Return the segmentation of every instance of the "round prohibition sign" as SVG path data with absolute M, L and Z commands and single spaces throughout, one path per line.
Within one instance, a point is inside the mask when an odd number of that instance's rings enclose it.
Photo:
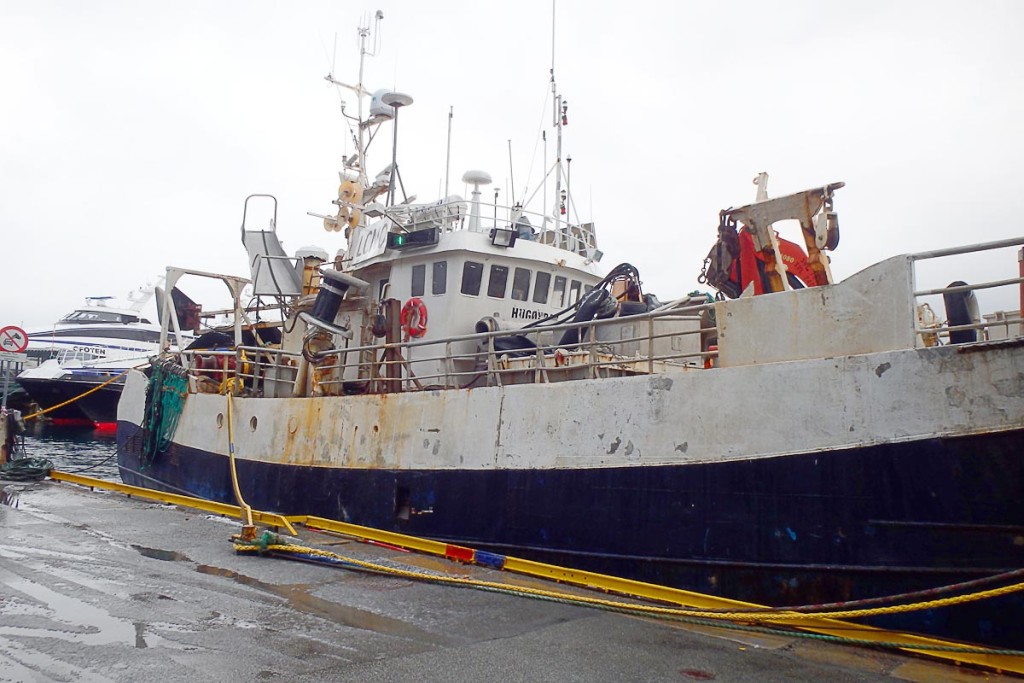
M 24 352 L 28 345 L 28 337 L 26 332 L 19 327 L 11 325 L 0 328 L 0 350 L 5 352 L 18 353 Z

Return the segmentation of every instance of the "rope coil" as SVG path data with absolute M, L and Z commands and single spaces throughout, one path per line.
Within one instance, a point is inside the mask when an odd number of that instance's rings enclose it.
M 54 467 L 53 461 L 43 458 L 22 458 L 0 465 L 0 479 L 14 481 L 39 481 L 46 477 Z

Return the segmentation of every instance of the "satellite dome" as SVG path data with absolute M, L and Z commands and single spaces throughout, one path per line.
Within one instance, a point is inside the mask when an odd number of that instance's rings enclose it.
M 463 182 L 475 185 L 486 185 L 492 183 L 492 178 L 486 171 L 478 170 L 468 170 L 462 177 Z

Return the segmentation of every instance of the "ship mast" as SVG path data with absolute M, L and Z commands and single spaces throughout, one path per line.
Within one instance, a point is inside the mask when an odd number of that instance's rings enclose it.
M 379 49 L 378 39 L 380 22 L 383 18 L 382 10 L 377 10 L 374 16 L 374 27 L 372 32 L 368 22 L 357 29 L 360 40 L 360 54 L 358 80 L 354 86 L 337 80 L 331 73 L 324 78 L 331 84 L 345 88 L 355 93 L 357 100 L 357 131 L 354 136 L 357 147 L 355 158 L 349 158 L 345 160 L 344 165 L 346 169 L 355 169 L 358 174 L 358 181 L 361 187 L 367 187 L 369 183 L 366 171 L 366 135 L 368 123 L 364 118 L 364 98 L 372 95 L 363 85 L 365 61 L 366 56 L 376 56 Z M 371 33 L 374 37 L 372 50 L 367 48 L 368 40 Z M 342 100 L 342 114 L 349 118 L 344 111 L 345 105 Z
M 563 166 L 563 129 L 568 123 L 567 113 L 568 103 L 558 91 L 555 76 L 556 11 L 555 2 L 552 0 L 552 46 L 550 75 L 553 109 L 553 124 L 556 133 L 555 188 L 553 211 L 555 234 L 555 245 L 566 249 L 570 240 L 567 234 L 563 235 L 562 224 L 564 215 L 566 225 L 570 222 L 569 218 L 568 207 L 571 200 L 569 180 L 566 170 Z M 563 179 L 566 185 L 563 190 Z
M 564 246 L 562 242 L 561 219 L 565 204 L 562 198 L 562 127 L 565 122 L 565 116 L 566 106 L 558 92 L 554 73 L 555 53 L 555 40 L 556 32 L 555 21 L 556 17 L 554 0 L 552 6 L 552 46 L 550 78 L 553 102 L 553 118 L 556 131 L 555 191 L 553 213 L 555 225 L 555 245 Z

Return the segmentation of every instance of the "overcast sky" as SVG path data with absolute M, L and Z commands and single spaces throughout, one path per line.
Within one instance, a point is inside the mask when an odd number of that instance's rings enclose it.
M 239 233 L 243 200 L 249 193 L 273 193 L 279 200 L 278 230 L 288 252 L 313 243 L 333 253 L 344 244 L 306 211 L 331 212 L 342 154 L 349 151 L 337 92 L 322 79 L 332 68 L 340 80 L 357 80 L 359 22 L 381 8 L 380 54 L 366 63 L 368 89 L 393 88 L 412 94 L 416 102 L 400 114 L 399 163 L 405 187 L 425 202 L 443 195 L 448 109 L 454 107 L 450 191 L 469 195 L 458 178 L 470 167 L 489 171 L 506 201 L 512 179 L 518 196 L 538 183 L 546 167 L 538 135 L 550 122 L 551 2 L 483 2 L 75 2 L 0 0 L 0 275 L 4 283 L 0 324 L 47 325 L 92 295 L 122 296 L 174 265 L 248 275 Z M 607 267 L 626 260 L 639 267 L 647 288 L 665 299 L 696 289 L 701 261 L 714 240 L 718 210 L 754 200 L 754 175 L 767 170 L 772 197 L 836 180 L 848 183 L 836 198 L 843 234 L 832 268 L 842 278 L 888 255 L 1024 235 L 1024 40 L 1024 1 L 662 2 L 603 3 L 559 0 L 556 14 L 555 77 L 570 107 L 565 149 L 572 158 L 572 182 L 579 218 L 595 221 Z M 1017 260 L 1013 249 L 934 275 L 941 281 L 1015 276 Z M 379 139 L 368 169 L 373 174 L 391 161 L 388 143 Z M 1017 306 L 1008 295 L 998 305 Z

